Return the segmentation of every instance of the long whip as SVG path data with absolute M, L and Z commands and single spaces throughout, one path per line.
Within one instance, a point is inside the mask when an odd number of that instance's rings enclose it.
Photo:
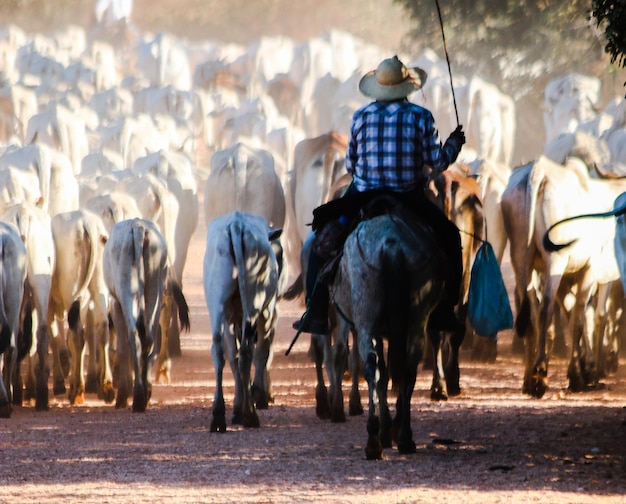
M 450 61 L 447 48 L 442 17 L 440 8 L 438 0 L 435 0 L 436 5 L 440 24 L 444 50 L 446 58 L 449 75 L 450 83 L 452 94 L 455 113 L 456 116 L 457 126 L 460 126 L 455 93 L 453 83 Z

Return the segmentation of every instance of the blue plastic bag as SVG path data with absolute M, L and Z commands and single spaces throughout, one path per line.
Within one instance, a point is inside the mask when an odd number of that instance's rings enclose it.
M 468 317 L 476 333 L 482 336 L 496 339 L 498 331 L 513 328 L 513 317 L 508 296 L 499 265 L 489 242 L 484 241 L 478 251 L 472 268 L 469 288 L 468 311 Z

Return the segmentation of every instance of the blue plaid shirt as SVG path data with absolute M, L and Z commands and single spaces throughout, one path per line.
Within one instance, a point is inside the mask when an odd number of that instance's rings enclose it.
M 399 192 L 412 190 L 425 179 L 424 167 L 428 166 L 436 171 L 444 171 L 456 159 L 456 150 L 450 146 L 442 146 L 431 111 L 406 100 L 399 101 L 374 101 L 362 107 L 354 113 L 346 159 L 346 167 L 353 179 L 354 188 L 360 192 L 373 189 L 384 188 Z

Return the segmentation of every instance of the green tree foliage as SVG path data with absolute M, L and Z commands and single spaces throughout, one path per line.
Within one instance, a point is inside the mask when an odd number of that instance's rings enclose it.
M 626 67 L 626 0 L 593 0 L 592 14 L 600 28 L 604 28 L 606 41 L 605 51 L 611 56 L 611 63 L 616 63 L 622 67 Z
M 603 49 L 604 41 L 596 23 L 591 20 L 591 0 L 439 0 L 447 46 L 453 66 L 460 72 L 468 74 L 478 74 L 491 81 L 516 98 L 535 92 L 537 83 L 542 90 L 548 76 L 559 75 L 573 70 L 597 74 L 599 62 L 606 61 Z M 442 39 L 436 0 L 393 0 L 404 8 L 415 23 L 410 36 L 411 42 L 422 47 L 430 47 L 443 56 Z M 607 0 L 595 0 L 596 2 L 611 3 Z

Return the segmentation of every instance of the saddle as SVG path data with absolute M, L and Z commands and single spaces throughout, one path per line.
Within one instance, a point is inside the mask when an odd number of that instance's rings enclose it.
M 350 233 L 363 221 L 382 215 L 392 215 L 394 219 L 403 222 L 410 229 L 426 226 L 426 222 L 404 204 L 402 198 L 391 192 L 376 191 L 369 195 L 367 200 L 360 196 L 359 201 L 362 205 L 350 220 L 344 215 L 332 218 L 328 218 L 325 224 L 317 230 L 312 246 L 317 254 L 326 261 L 319 274 L 319 281 L 329 285 L 333 282 L 343 253 L 343 246 Z M 343 206 L 348 209 L 348 204 Z

